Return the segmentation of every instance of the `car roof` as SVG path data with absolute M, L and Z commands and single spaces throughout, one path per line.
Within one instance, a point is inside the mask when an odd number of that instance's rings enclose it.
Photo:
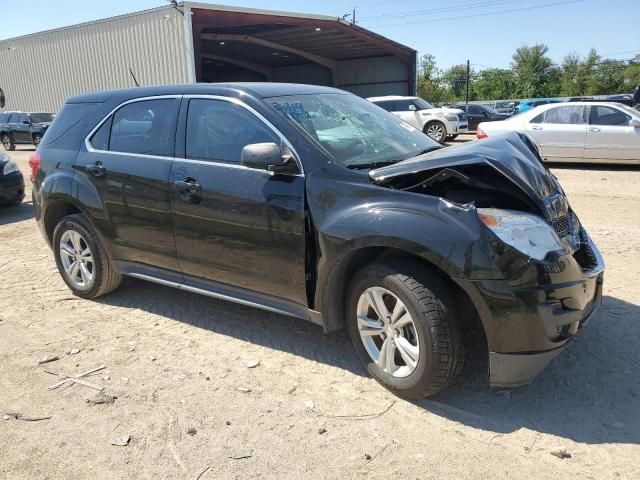
M 334 88 L 314 85 L 286 83 L 256 82 L 230 82 L 228 83 L 206 83 L 182 84 L 142 87 L 94 92 L 70 97 L 66 102 L 71 103 L 102 103 L 115 96 L 126 98 L 136 98 L 165 95 L 213 94 L 230 95 L 242 92 L 263 98 L 292 95 L 337 94 L 350 94 L 348 92 Z
M 394 95 L 390 95 L 388 96 L 369 97 L 366 99 L 373 102 L 376 101 L 399 100 L 405 100 L 416 99 L 419 97 L 413 96 L 404 96 Z

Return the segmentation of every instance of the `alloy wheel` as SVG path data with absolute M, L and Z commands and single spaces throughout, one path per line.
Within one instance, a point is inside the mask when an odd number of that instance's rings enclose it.
M 444 127 L 438 123 L 434 123 L 434 124 L 429 125 L 427 129 L 427 135 L 433 139 L 437 141 L 440 141 L 445 138 L 445 134 Z
M 357 311 L 357 322 L 359 334 L 367 352 L 374 363 L 387 374 L 398 378 L 407 377 L 415 370 L 419 359 L 420 347 L 413 318 L 404 304 L 397 296 L 388 290 L 381 287 L 370 287 L 363 292 L 358 300 Z
M 95 265 L 93 256 L 90 248 L 87 242 L 82 235 L 74 230 L 67 230 L 62 234 L 59 245 L 61 262 L 67 279 L 79 290 L 87 290 L 91 288 L 94 282 Z

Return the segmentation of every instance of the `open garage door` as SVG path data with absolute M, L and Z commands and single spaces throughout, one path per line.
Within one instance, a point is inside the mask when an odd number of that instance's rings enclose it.
M 414 95 L 416 86 L 416 51 L 357 26 L 332 17 L 286 13 L 185 3 L 191 9 L 196 81 L 202 82 L 247 81 L 267 81 L 317 84 L 345 89 L 363 97 L 386 95 Z

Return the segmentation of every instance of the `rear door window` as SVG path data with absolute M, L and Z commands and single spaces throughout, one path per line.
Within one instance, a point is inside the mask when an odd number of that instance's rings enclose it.
M 9 114 L 0 114 L 0 123 L 7 123 L 8 117 L 9 119 Z
M 530 123 L 560 124 L 571 125 L 580 125 L 585 123 L 584 112 L 584 106 L 561 106 L 549 109 L 532 119 Z
M 606 106 L 592 106 L 590 110 L 590 115 L 589 122 L 591 125 L 614 126 L 628 126 L 631 117 L 617 109 Z
M 403 112 L 411 110 L 409 109 L 410 105 L 414 105 L 412 101 L 410 100 L 399 100 L 395 102 L 396 104 L 396 110 L 394 111 Z
M 20 114 L 11 114 L 8 119 L 7 123 L 15 123 L 18 121 L 19 115 Z
M 175 136 L 175 130 L 172 126 L 174 121 L 176 106 L 176 98 L 138 101 L 124 105 L 113 114 L 109 143 L 109 150 L 117 152 L 161 156 L 173 156 L 173 144 Z
M 468 107 L 469 114 L 480 114 L 482 113 L 481 109 L 478 106 L 472 105 Z
M 386 100 L 388 101 L 382 101 L 376 102 L 374 103 L 387 111 L 391 112 L 396 111 L 395 101 L 394 101 Z
M 192 99 L 189 103 L 187 119 L 186 142 L 186 158 L 195 159 L 240 163 L 242 149 L 247 145 L 258 143 L 273 143 L 280 144 L 280 137 L 254 115 L 243 107 L 227 101 L 203 99 Z

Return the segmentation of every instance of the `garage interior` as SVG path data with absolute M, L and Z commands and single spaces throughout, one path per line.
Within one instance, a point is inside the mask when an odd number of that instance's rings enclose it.
M 378 95 L 415 95 L 416 51 L 338 18 L 312 15 L 294 15 L 270 11 L 250 10 L 225 10 L 215 7 L 186 3 L 191 9 L 196 82 L 266 81 L 316 84 L 344 89 L 364 97 Z

